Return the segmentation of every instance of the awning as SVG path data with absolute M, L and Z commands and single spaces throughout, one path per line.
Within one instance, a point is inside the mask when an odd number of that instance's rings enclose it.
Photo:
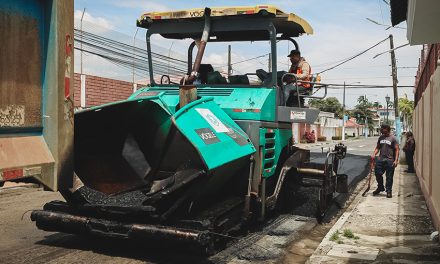
M 404 21 L 407 19 L 408 1 L 409 0 L 392 0 L 390 1 L 391 11 L 391 20 L 392 26 L 395 26 Z

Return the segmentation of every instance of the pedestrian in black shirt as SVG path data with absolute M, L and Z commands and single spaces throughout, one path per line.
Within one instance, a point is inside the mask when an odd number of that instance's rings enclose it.
M 385 124 L 381 126 L 381 132 L 382 134 L 379 138 L 375 149 L 371 157 L 372 159 L 376 159 L 375 162 L 375 172 L 376 178 L 378 185 L 377 189 L 373 193 L 373 195 L 377 195 L 381 192 L 386 190 L 387 194 L 387 198 L 392 198 L 392 193 L 393 177 L 395 168 L 398 164 L 399 149 L 399 145 L 396 137 L 390 134 L 390 130 L 391 130 L 389 125 Z M 386 173 L 386 185 L 384 189 L 383 181 L 383 174 Z M 376 156 L 379 152 L 379 156 L 376 158 Z
M 408 165 L 408 169 L 404 172 L 413 173 L 415 172 L 414 165 L 414 159 L 415 145 L 415 141 L 412 132 L 407 132 L 406 135 L 407 138 L 406 143 L 403 149 L 403 150 L 405 153 L 406 160 Z

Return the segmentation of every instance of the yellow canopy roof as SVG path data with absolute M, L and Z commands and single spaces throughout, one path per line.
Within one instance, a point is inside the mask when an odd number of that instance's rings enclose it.
M 283 11 L 275 6 L 271 5 L 258 5 L 256 6 L 248 6 L 226 7 L 215 7 L 211 8 L 211 16 L 215 17 L 230 16 L 240 16 L 260 14 L 272 14 L 277 20 L 281 19 L 285 22 L 291 22 L 299 25 L 302 27 L 305 34 L 313 34 L 313 30 L 309 23 L 305 20 L 293 13 L 288 14 Z M 175 11 L 155 12 L 148 12 L 143 14 L 138 22 L 140 25 L 139 21 L 144 21 L 148 20 L 152 21 L 161 20 L 190 19 L 204 17 L 204 8 L 194 8 L 196 9 L 191 9 Z

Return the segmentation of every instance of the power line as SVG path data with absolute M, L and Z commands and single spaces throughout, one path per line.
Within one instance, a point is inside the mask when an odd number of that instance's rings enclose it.
M 325 78 L 325 80 L 348 80 L 365 79 L 386 79 L 391 77 L 389 76 L 374 76 L 370 77 L 356 77 L 344 78 L 346 77 L 338 78 Z M 399 76 L 399 78 L 413 78 L 416 76 L 410 75 L 407 75 L 403 76 Z
M 145 54 L 145 50 L 140 48 L 110 39 L 87 32 L 75 30 L 75 42 L 85 46 L 83 49 L 75 46 L 75 49 L 106 59 L 112 63 L 125 68 L 134 68 L 145 72 L 149 72 L 148 63 L 148 58 Z M 175 75 L 179 75 L 187 71 L 187 65 L 185 61 L 172 57 L 152 52 L 152 57 L 155 70 L 155 73 L 160 74 L 167 74 L 171 73 Z
M 372 89 L 376 89 L 393 88 L 393 86 L 391 85 L 378 85 L 370 84 L 366 84 L 364 85 L 345 85 L 345 88 L 348 89 L 363 89 L 367 88 Z M 328 89 L 344 89 L 344 84 L 326 84 L 328 85 Z M 414 86 L 410 86 L 400 85 L 402 86 L 398 86 L 398 88 L 414 88 Z
M 336 65 L 322 71 L 317 74 L 320 74 L 330 70 L 334 69 L 339 66 L 344 64 L 364 54 L 370 50 L 381 44 L 389 39 L 389 37 L 388 37 L 383 40 L 382 40 L 374 45 L 363 51 L 350 57 L 346 59 L 340 63 L 336 64 Z
M 265 57 L 269 55 L 269 53 L 262 55 L 260 55 L 255 57 L 240 61 L 233 63 L 231 63 L 231 65 L 235 65 L 241 63 L 253 60 L 260 58 Z

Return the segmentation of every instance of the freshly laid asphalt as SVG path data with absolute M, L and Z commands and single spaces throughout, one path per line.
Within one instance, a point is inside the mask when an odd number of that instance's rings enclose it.
M 181 250 L 171 249 L 161 252 L 152 245 L 130 243 L 122 241 L 105 241 L 58 233 L 45 232 L 37 229 L 34 223 L 29 220 L 29 210 L 39 209 L 47 202 L 57 199 L 62 199 L 58 193 L 46 192 L 41 189 L 31 188 L 18 188 L 16 189 L 0 189 L 0 211 L 2 216 L 0 220 L 0 263 L 53 263 L 229 263 L 273 263 L 278 258 L 283 256 L 285 250 L 289 250 L 289 244 L 300 237 L 311 237 L 307 232 L 313 232 L 316 222 L 313 217 L 309 217 L 303 212 L 314 212 L 310 208 L 316 204 L 314 199 L 305 200 L 310 207 L 306 206 L 301 210 L 293 211 L 288 214 L 281 215 L 269 221 L 261 231 L 253 232 L 242 240 L 238 241 L 238 246 L 228 247 L 224 253 L 220 252 L 217 258 L 215 256 L 209 260 L 187 254 Z M 348 153 L 342 164 L 341 173 L 346 173 L 352 186 L 367 175 L 369 156 L 375 143 L 376 138 L 352 141 L 347 141 Z M 321 147 L 332 147 L 332 144 L 323 144 L 322 146 L 308 145 L 311 149 L 313 158 L 322 159 Z M 306 196 L 316 196 L 313 192 L 305 191 Z M 317 243 L 322 239 L 320 233 L 316 238 Z M 340 211 L 340 206 L 335 206 L 335 211 Z M 314 250 L 312 246 L 308 251 Z M 303 255 L 306 258 L 309 253 Z

